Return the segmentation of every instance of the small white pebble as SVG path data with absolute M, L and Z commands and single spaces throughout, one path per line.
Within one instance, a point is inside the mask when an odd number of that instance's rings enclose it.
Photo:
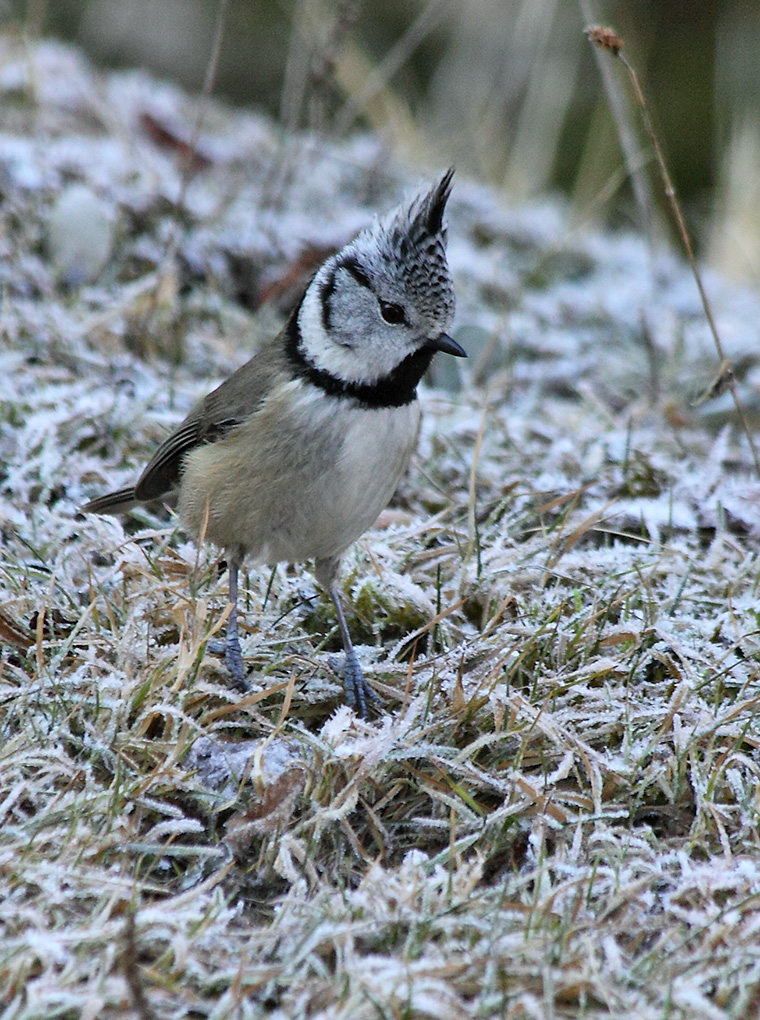
M 94 281 L 101 273 L 110 256 L 113 237 L 113 210 L 89 188 L 81 184 L 73 184 L 63 190 L 52 208 L 48 222 L 48 251 L 58 281 L 72 288 Z

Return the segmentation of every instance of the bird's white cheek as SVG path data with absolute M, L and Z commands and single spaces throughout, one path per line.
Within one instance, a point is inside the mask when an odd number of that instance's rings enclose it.
M 320 291 L 317 277 L 308 289 L 301 306 L 299 317 L 302 351 L 314 366 L 343 381 L 357 383 L 373 383 L 389 375 L 414 347 L 390 342 L 387 330 L 372 321 L 365 308 L 341 322 L 340 338 L 345 342 L 339 343 L 324 329 Z M 346 339 L 352 340 L 351 345 L 345 343 Z M 340 314 L 336 311 L 333 315 L 334 319 Z
M 316 280 L 306 292 L 299 315 L 299 324 L 303 352 L 316 367 L 338 378 L 348 380 L 352 379 L 356 369 L 356 356 L 348 347 L 342 347 L 331 340 L 324 328 L 322 314 L 322 304 Z

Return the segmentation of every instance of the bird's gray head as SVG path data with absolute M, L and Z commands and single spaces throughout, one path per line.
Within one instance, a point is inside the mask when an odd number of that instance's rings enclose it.
M 412 392 L 436 350 L 464 357 L 465 353 L 447 334 L 453 318 L 455 299 L 445 251 L 447 233 L 442 221 L 454 171 L 450 169 L 432 188 L 360 232 L 350 243 L 324 263 L 310 284 L 298 313 L 299 343 L 302 354 L 315 369 L 349 383 L 370 386 L 400 370 L 406 376 L 407 362 L 412 358 L 415 375 Z

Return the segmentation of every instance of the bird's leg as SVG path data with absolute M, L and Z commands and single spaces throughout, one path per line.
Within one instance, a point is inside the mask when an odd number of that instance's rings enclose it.
M 238 577 L 240 562 L 236 554 L 230 558 L 229 569 L 229 603 L 231 607 L 227 621 L 225 652 L 225 660 L 227 667 L 233 678 L 236 687 L 245 692 L 249 689 L 246 681 L 238 632 L 237 617 Z
M 341 602 L 341 592 L 335 583 L 330 589 L 330 594 L 336 611 L 345 651 L 345 659 L 339 670 L 339 674 L 344 683 L 346 702 L 364 719 L 368 719 L 368 710 L 367 706 L 369 701 L 379 702 L 378 698 L 366 682 L 353 647 Z

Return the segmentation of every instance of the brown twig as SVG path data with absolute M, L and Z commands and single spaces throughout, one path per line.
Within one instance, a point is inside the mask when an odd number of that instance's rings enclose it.
M 358 92 L 348 97 L 336 120 L 335 127 L 338 134 L 346 134 L 366 108 L 379 93 L 387 87 L 389 81 L 408 60 L 410 56 L 417 48 L 438 26 L 450 8 L 449 0 L 430 0 L 385 56 L 369 75 Z
M 330 17 L 319 0 L 302 0 L 293 7 L 293 23 L 286 61 L 280 108 L 280 121 L 283 129 L 281 146 L 263 182 L 261 206 L 279 207 L 283 202 L 310 139 L 298 134 L 308 112 L 308 125 L 313 132 L 323 130 L 327 122 L 327 102 L 330 91 L 338 82 L 336 69 L 351 29 L 359 17 L 362 0 L 338 0 Z
M 720 362 L 718 377 L 730 388 L 740 423 L 748 441 L 757 474 L 760 478 L 760 458 L 743 408 L 737 392 L 735 377 L 730 363 L 725 354 L 709 301 L 696 260 L 690 237 L 672 181 L 670 177 L 648 107 L 635 70 L 623 53 L 624 41 L 610 28 L 592 25 L 584 31 L 590 41 L 600 48 L 606 50 L 621 61 L 627 72 L 638 104 L 641 111 L 645 128 L 652 144 L 667 200 L 676 222 L 681 240 L 698 289 L 702 304 Z
M 206 111 L 204 102 L 212 92 L 216 77 L 229 0 L 218 0 L 214 33 L 196 117 L 189 140 L 181 149 L 182 167 L 179 191 L 175 205 L 176 214 L 159 262 L 161 269 L 174 258 L 180 244 L 180 231 L 178 215 L 185 205 L 187 192 L 194 177 L 203 164 L 197 157 L 200 136 Z M 148 331 L 159 302 L 160 285 L 154 290 L 139 331 L 143 333 Z M 164 275 L 160 271 L 159 280 Z
M 349 32 L 359 18 L 362 0 L 339 0 L 332 20 L 322 45 L 315 47 L 311 60 L 309 75 L 311 97 L 309 117 L 309 126 L 312 131 L 324 131 L 327 123 L 327 109 L 329 92 L 336 82 L 336 66 L 339 54 L 345 43 Z
M 187 190 L 198 168 L 197 164 L 193 156 L 197 149 L 206 111 L 204 101 L 210 96 L 214 86 L 220 54 L 228 5 L 229 0 L 218 0 L 217 11 L 213 39 L 201 93 L 201 98 L 190 141 L 188 154 L 185 158 L 177 205 L 180 210 L 184 204 Z
M 135 913 L 131 908 L 127 914 L 124 935 L 124 949 L 122 959 L 123 972 L 130 994 L 134 1011 L 140 1020 L 156 1020 L 156 1015 L 150 1005 L 139 965 L 139 949 L 137 941 Z
M 659 218 L 646 165 L 651 157 L 648 153 L 642 158 L 641 141 L 632 117 L 623 84 L 601 50 L 610 49 L 616 56 L 623 43 L 610 29 L 601 29 L 599 42 L 594 53 L 606 96 L 608 106 L 614 121 L 628 177 L 650 247 L 654 252 L 662 239 Z M 591 0 L 580 0 L 582 14 L 587 23 L 593 23 L 593 5 Z

